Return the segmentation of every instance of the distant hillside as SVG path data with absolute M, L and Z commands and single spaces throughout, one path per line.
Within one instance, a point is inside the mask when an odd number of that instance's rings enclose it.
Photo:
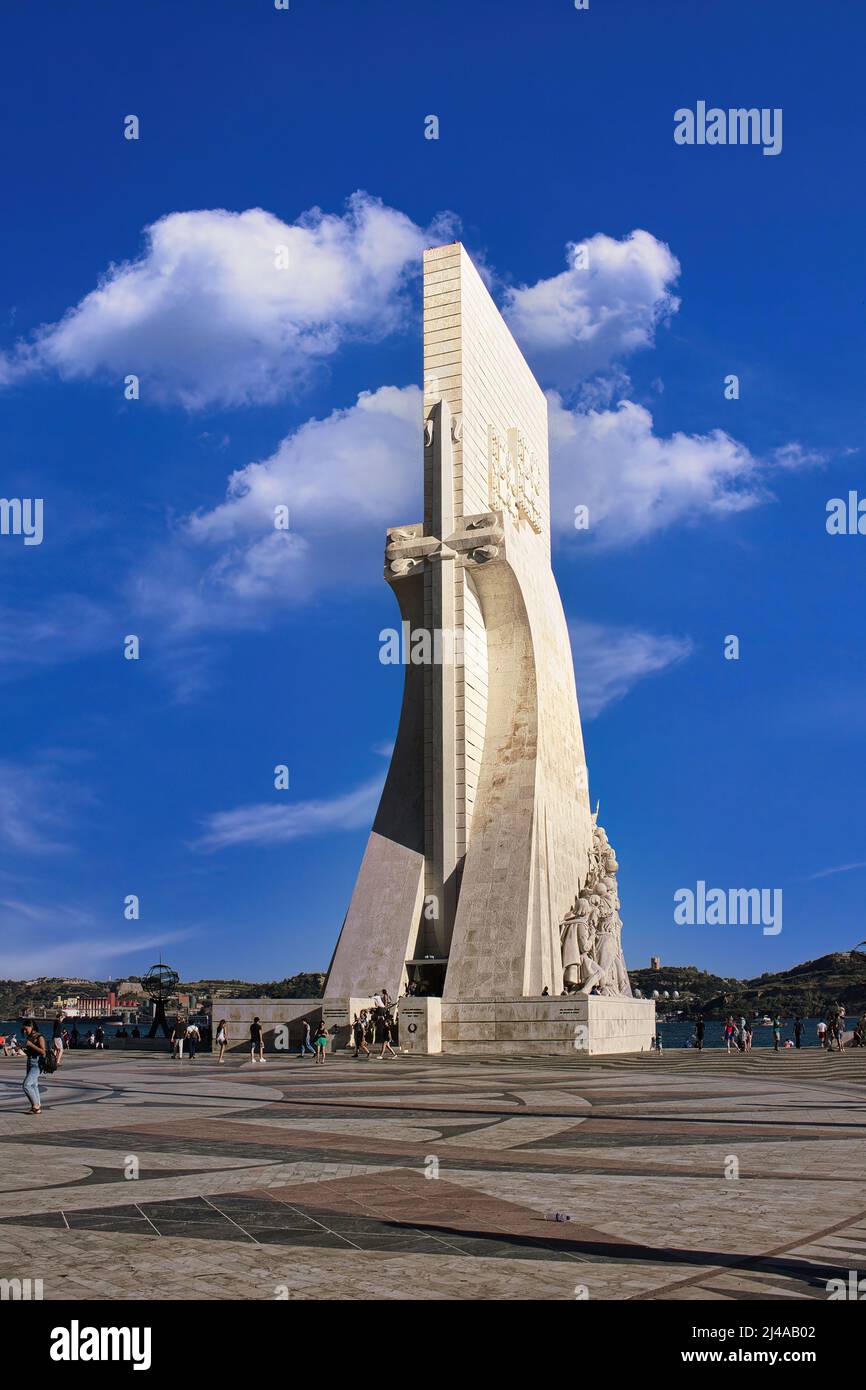
M 659 970 L 645 969 L 629 971 L 633 988 L 639 988 L 646 997 L 657 991 L 679 991 L 680 1000 L 669 1004 L 671 1008 L 682 1007 L 692 1014 L 699 1008 L 709 1017 L 716 1017 L 728 1012 L 763 1013 L 778 1011 L 784 1015 L 819 1016 L 835 1003 L 843 1003 L 849 1016 L 866 1012 L 866 955 L 838 951 L 781 971 L 746 980 L 720 977 L 700 971 L 694 966 L 663 966 Z
M 196 996 L 199 1000 L 211 998 L 217 993 L 223 998 L 230 997 L 245 999 L 269 998 L 321 998 L 326 974 L 319 972 L 298 974 L 279 981 L 260 983 L 237 980 L 204 979 L 196 981 L 182 981 L 178 988 L 181 993 Z M 26 982 L 0 979 L 0 1019 L 16 1019 L 30 1012 L 45 1013 L 54 997 L 80 994 L 104 996 L 109 988 L 108 981 L 89 981 L 81 985 L 70 985 L 61 977 L 42 977 L 37 981 Z M 125 977 L 133 982 L 137 977 Z
M 322 997 L 326 976 L 321 972 L 307 972 L 284 978 L 280 981 L 269 982 L 261 984 L 234 980 L 202 980 L 189 987 L 201 993 L 208 993 L 225 998 L 254 999 L 259 998 L 308 998 L 313 999 Z

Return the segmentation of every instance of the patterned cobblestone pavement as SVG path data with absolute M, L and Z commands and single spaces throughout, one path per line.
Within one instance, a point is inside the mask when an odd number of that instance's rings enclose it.
M 20 1062 L 0 1061 L 0 1278 L 42 1278 L 45 1300 L 82 1299 L 571 1299 L 648 1300 L 826 1299 L 827 1280 L 866 1270 L 866 1054 L 684 1052 L 609 1059 L 408 1059 L 368 1062 L 330 1056 L 323 1068 L 306 1059 L 271 1055 L 264 1066 L 232 1058 L 220 1067 L 207 1056 L 178 1063 L 161 1054 L 67 1054 L 59 1073 L 43 1083 L 43 1115 L 27 1114 Z M 571 1213 L 569 1223 L 545 1220 L 550 1209 Z

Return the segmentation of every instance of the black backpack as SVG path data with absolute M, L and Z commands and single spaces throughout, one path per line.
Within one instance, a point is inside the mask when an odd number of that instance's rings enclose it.
M 46 1043 L 45 1053 L 40 1057 L 39 1064 L 40 1070 L 45 1074 L 53 1074 L 57 1069 L 57 1063 L 56 1056 L 51 1046 Z

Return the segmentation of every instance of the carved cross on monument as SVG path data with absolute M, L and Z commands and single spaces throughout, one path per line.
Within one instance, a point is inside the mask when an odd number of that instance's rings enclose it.
M 425 513 L 430 519 L 431 536 L 420 526 L 398 528 L 388 534 L 385 577 L 396 586 L 408 577 L 424 573 L 424 627 L 434 638 L 429 647 L 435 658 L 430 664 L 426 727 L 428 785 L 426 850 L 425 913 L 417 951 L 443 959 L 448 956 L 456 911 L 459 865 L 465 850 L 465 781 L 458 783 L 459 757 L 465 758 L 465 723 L 458 722 L 458 699 L 465 701 L 465 664 L 469 645 L 463 615 L 465 601 L 462 565 L 483 565 L 498 557 L 503 532 L 494 514 L 459 521 L 455 512 L 454 445 L 461 441 L 461 418 L 452 414 L 448 401 L 439 398 L 425 422 Z

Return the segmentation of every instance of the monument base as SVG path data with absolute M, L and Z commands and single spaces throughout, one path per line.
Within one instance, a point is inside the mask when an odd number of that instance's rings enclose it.
M 572 995 L 511 1000 L 483 1000 L 461 1003 L 441 1001 L 441 1049 L 444 1054 L 517 1056 L 576 1055 L 601 1055 L 619 1053 L 638 1053 L 651 1050 L 656 1031 L 654 1002 L 626 997 Z
M 455 1003 L 434 997 L 401 997 L 397 1007 L 400 1049 L 404 1052 L 425 1055 L 503 1056 L 598 1055 L 651 1051 L 656 1029 L 654 1002 L 625 997 L 573 995 Z M 369 998 L 331 998 L 327 1000 L 218 1000 L 213 1011 L 214 1033 L 219 1019 L 226 1019 L 229 1051 L 250 1050 L 249 1028 L 256 1014 L 262 1023 L 267 1051 L 298 1051 L 305 1021 L 315 1028 L 321 1018 L 329 1038 L 328 1050 L 337 1053 L 353 1047 L 350 1022 L 361 1009 L 373 1007 Z

